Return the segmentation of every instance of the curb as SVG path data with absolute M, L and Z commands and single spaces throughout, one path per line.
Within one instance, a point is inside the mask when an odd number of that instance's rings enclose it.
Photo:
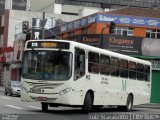
M 147 108 L 156 109 L 160 109 L 160 104 L 151 104 L 147 105 L 142 105 L 136 106 L 133 108 Z

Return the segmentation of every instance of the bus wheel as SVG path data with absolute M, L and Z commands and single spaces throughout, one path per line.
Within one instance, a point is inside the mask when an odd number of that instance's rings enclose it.
M 48 109 L 48 103 L 42 103 L 44 102 L 41 103 L 42 107 L 42 111 L 47 111 Z
M 129 95 L 127 99 L 127 102 L 125 107 L 125 111 L 127 111 L 128 112 L 132 110 L 133 104 L 133 99 L 132 95 Z
M 128 112 L 132 110 L 133 104 L 133 99 L 132 95 L 129 95 L 127 99 L 127 101 L 126 106 L 117 106 L 117 109 L 121 111 L 127 111 Z
M 88 92 L 85 96 L 84 103 L 82 107 L 82 112 L 85 113 L 90 113 L 88 112 L 92 109 L 93 103 L 91 96 L 92 95 Z

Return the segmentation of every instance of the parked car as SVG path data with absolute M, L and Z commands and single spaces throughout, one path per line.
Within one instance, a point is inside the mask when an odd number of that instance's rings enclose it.
M 4 93 L 5 95 L 9 94 L 10 96 L 15 95 L 20 95 L 20 91 L 21 87 L 20 85 L 20 81 L 11 81 L 9 85 L 8 83 L 5 87 L 5 92 Z

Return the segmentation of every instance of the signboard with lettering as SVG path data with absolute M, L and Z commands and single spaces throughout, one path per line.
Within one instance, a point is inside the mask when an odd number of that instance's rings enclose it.
M 109 22 L 113 21 L 117 24 L 125 24 L 133 26 L 151 27 L 153 27 L 160 28 L 160 19 L 158 18 L 148 18 L 132 16 L 122 15 L 107 14 L 97 13 L 98 14 L 94 14 L 77 20 L 63 24 L 62 26 L 61 24 L 61 32 L 64 32 L 74 29 L 87 25 L 91 23 L 98 22 Z
M 15 39 L 13 47 L 14 48 L 13 53 L 13 61 L 21 61 L 22 59 L 24 47 L 25 42 L 26 38 L 26 36 L 24 34 L 20 33 L 21 34 L 17 34 L 15 35 Z
M 106 35 L 105 37 L 104 35 L 103 42 L 103 47 L 108 50 L 124 54 L 132 55 L 136 55 L 153 56 L 160 56 L 160 39 L 145 38 L 139 37 L 126 36 L 112 35 Z
M 63 32 L 73 29 L 84 26 L 88 24 L 92 23 L 96 21 L 96 14 L 95 14 L 88 16 L 74 21 L 66 23 L 62 25 L 61 26 L 61 32 Z
M 82 35 L 77 35 L 66 38 L 71 41 L 75 41 L 79 42 L 93 46 L 100 47 L 100 35 L 96 34 L 80 34 Z
M 31 33 L 31 39 L 33 40 L 37 40 L 42 39 L 42 30 L 40 29 L 32 29 L 32 33 L 31 31 L 32 35 Z
M 131 37 L 115 35 L 106 35 L 105 37 L 104 35 L 103 42 L 103 47 L 108 50 L 124 54 L 133 55 L 140 55 L 142 54 L 141 50 L 141 46 L 142 40 L 144 38 L 138 37 Z
M 156 18 L 158 19 L 154 18 L 147 18 L 141 17 L 129 16 L 123 15 L 125 16 L 120 15 L 106 14 L 97 14 L 96 18 L 96 22 L 109 22 L 113 21 L 117 24 L 125 24 L 135 26 L 140 26 L 151 27 L 155 27 L 160 28 L 160 19 Z
M 145 38 L 141 37 L 129 36 L 111 35 L 104 35 L 101 37 L 100 35 L 96 34 L 80 34 L 82 35 L 78 35 L 72 36 L 67 38 L 68 40 L 75 41 L 90 45 L 92 46 L 101 47 L 101 41 L 102 43 L 102 48 L 115 52 L 128 55 L 135 55 L 152 56 L 159 56 L 160 58 L 160 39 Z
M 69 43 L 65 42 L 62 42 L 48 41 L 43 42 L 45 41 L 31 41 L 33 42 L 28 42 L 27 47 L 28 48 L 51 48 L 64 49 L 69 49 L 69 45 L 70 47 Z
M 144 38 L 141 47 L 142 45 L 142 54 L 146 56 L 160 56 L 160 39 L 146 38 Z
M 9 63 L 13 61 L 13 52 L 7 52 L 6 55 L 6 63 Z

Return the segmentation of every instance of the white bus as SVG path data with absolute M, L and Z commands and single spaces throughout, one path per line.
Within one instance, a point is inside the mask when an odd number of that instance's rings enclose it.
M 102 49 L 76 42 L 64 40 L 30 40 L 26 42 L 24 51 L 21 83 L 22 87 L 21 94 L 21 100 L 31 102 L 41 102 L 43 112 L 44 111 L 48 110 L 48 106 L 52 107 L 65 106 L 78 107 L 82 107 L 82 112 L 87 113 L 93 108 L 99 108 L 103 106 L 115 106 L 119 109 L 122 109 L 126 111 L 131 111 L 134 104 L 135 105 L 144 104 L 149 103 L 150 99 L 151 87 L 151 63 L 147 61 L 131 57 L 117 53 Z

